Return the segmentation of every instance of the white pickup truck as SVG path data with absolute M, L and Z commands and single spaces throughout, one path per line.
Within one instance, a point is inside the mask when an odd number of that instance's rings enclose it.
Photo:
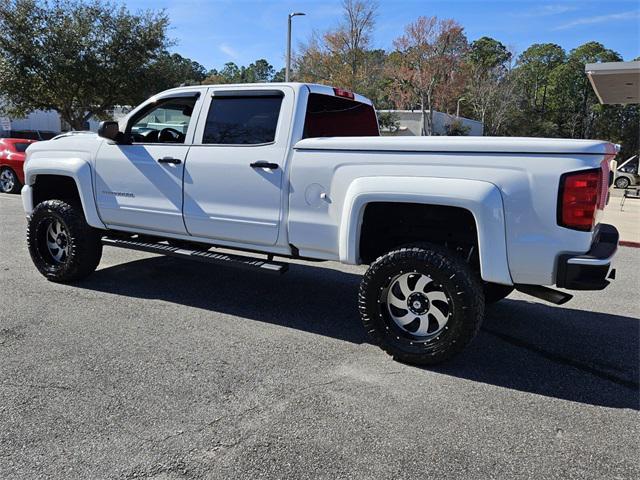
M 369 100 L 351 92 L 319 85 L 291 83 L 184 87 L 165 91 L 146 101 L 118 123 L 104 121 L 98 133 L 67 134 L 28 147 L 22 200 L 28 219 L 28 247 L 37 269 L 51 281 L 74 282 L 90 274 L 98 267 L 104 244 L 220 264 L 235 265 L 270 272 L 285 272 L 287 264 L 273 257 L 325 260 L 369 265 L 359 291 L 359 314 L 372 339 L 399 361 L 430 365 L 445 360 L 468 345 L 480 327 L 486 303 L 498 301 L 515 289 L 560 304 L 572 297 L 547 285 L 576 290 L 603 289 L 615 272 L 610 265 L 619 240 L 615 227 L 597 222 L 607 201 L 611 178 L 609 166 L 617 152 L 616 146 L 603 141 L 552 139 L 478 137 L 380 137 L 375 111 Z M 235 254 L 220 253 L 211 246 L 246 252 Z

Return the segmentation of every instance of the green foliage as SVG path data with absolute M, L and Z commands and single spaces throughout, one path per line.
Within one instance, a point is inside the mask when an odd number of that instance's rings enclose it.
M 393 132 L 397 131 L 399 119 L 398 115 L 393 112 L 378 112 L 377 118 L 380 129 L 384 129 Z
M 503 67 L 511 60 L 512 55 L 502 43 L 492 38 L 486 36 L 472 42 L 467 53 L 467 59 L 472 65 L 482 69 L 488 71 L 497 67 Z
M 507 133 L 513 135 L 542 136 L 576 138 L 600 138 L 623 144 L 623 150 L 632 152 L 638 149 L 638 106 L 604 105 L 600 104 L 585 74 L 585 63 L 622 61 L 620 55 L 597 42 L 588 42 L 572 50 L 567 54 L 557 45 L 549 44 L 535 45 L 526 50 L 518 60 L 518 67 L 514 72 L 518 85 L 518 102 L 512 112 Z
M 143 73 L 144 77 L 143 88 L 139 95 L 140 99 L 132 103 L 138 103 L 152 95 L 158 92 L 183 85 L 199 84 L 207 77 L 207 72 L 204 66 L 190 59 L 183 57 L 176 53 L 171 54 L 165 51 L 160 54 L 157 59 L 150 63 L 148 67 Z
M 276 72 L 273 77 L 272 80 L 274 82 L 285 82 L 285 69 L 283 66 L 283 68 Z
M 209 72 L 208 76 L 204 79 L 202 83 L 209 84 L 257 83 L 262 83 L 276 81 L 284 81 L 284 69 L 276 73 L 274 67 L 264 59 L 260 59 L 246 67 L 237 65 L 233 62 L 229 62 L 224 65 L 223 69 L 219 71 L 215 69 Z
M 0 10 L 0 90 L 9 106 L 4 109 L 14 114 L 23 114 L 36 109 L 55 110 L 74 128 L 81 129 L 90 115 L 102 116 L 116 104 L 135 104 L 144 92 L 148 69 L 170 43 L 166 37 L 168 18 L 164 12 L 155 13 L 148 11 L 133 15 L 124 7 L 102 0 L 83 1 L 70 0 L 37 1 L 33 0 L 5 0 Z
M 465 125 L 459 120 L 455 120 L 450 123 L 446 125 L 445 129 L 446 131 L 446 135 L 451 136 L 464 136 L 468 135 L 471 129 L 470 127 Z
M 484 131 L 486 135 L 497 135 L 503 132 L 505 121 L 515 101 L 513 76 L 510 71 L 512 55 L 502 43 L 489 37 L 482 37 L 471 44 L 466 56 L 466 68 L 468 75 L 463 106 L 468 105 L 472 115 L 484 124 Z
M 552 73 L 554 69 L 565 62 L 566 58 L 564 50 L 558 45 L 549 43 L 543 44 L 535 44 L 530 47 L 521 54 L 517 62 L 516 79 L 519 89 L 522 94 L 521 99 L 522 103 L 521 108 L 529 110 L 538 114 L 544 119 L 547 106 L 548 94 L 550 79 Z

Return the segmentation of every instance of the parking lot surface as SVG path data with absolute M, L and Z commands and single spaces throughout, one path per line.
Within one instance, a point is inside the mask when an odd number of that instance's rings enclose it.
M 357 315 L 356 294 L 362 268 L 334 264 L 297 262 L 284 277 L 186 262 L 124 250 L 106 249 L 98 272 L 74 286 L 49 283 L 33 268 L 25 244 L 25 222 L 19 196 L 1 195 L 0 204 L 0 479 L 62 478 L 169 479 L 274 478 L 558 478 L 639 478 L 640 417 L 638 411 L 640 249 L 620 248 L 617 280 L 604 292 L 578 292 L 570 303 L 557 307 L 517 293 L 488 310 L 482 332 L 463 354 L 443 366 L 425 369 L 399 364 L 369 342 Z

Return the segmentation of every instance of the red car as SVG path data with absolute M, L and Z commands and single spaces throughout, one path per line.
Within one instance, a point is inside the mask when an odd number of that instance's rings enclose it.
M 0 191 L 4 193 L 19 193 L 24 181 L 23 165 L 26 156 L 25 152 L 27 147 L 36 140 L 19 139 L 15 138 L 0 138 Z

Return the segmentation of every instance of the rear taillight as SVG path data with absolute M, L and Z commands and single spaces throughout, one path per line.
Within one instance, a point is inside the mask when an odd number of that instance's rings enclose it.
M 558 224 L 568 228 L 585 231 L 591 231 L 595 222 L 596 211 L 601 205 L 601 198 L 603 191 L 603 186 L 602 169 L 596 169 L 565 174 L 561 177 L 560 186 L 558 212 Z

